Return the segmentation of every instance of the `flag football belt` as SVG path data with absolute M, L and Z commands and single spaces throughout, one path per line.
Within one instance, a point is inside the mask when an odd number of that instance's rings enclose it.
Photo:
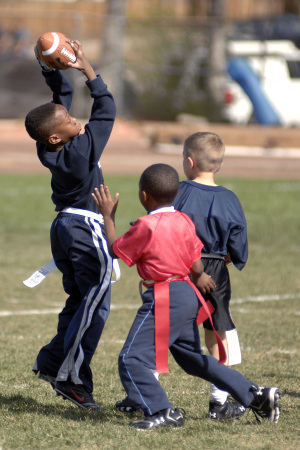
M 48 263 L 35 272 L 27 279 L 22 282 L 28 287 L 33 288 L 39 284 L 52 272 L 56 269 L 56 265 L 53 257 L 52 260 Z M 100 224 L 104 224 L 104 220 L 102 214 L 98 214 L 94 212 L 86 210 L 68 207 L 59 212 L 64 213 L 75 214 L 91 218 L 97 220 Z M 119 263 L 117 259 L 113 259 L 113 270 L 115 274 L 115 280 L 110 282 L 113 284 L 117 282 L 121 278 L 121 273 Z
M 180 281 L 185 281 L 192 287 L 196 294 L 198 299 L 202 306 L 199 309 L 197 317 L 197 325 L 199 325 L 208 319 L 209 319 L 218 343 L 219 353 L 219 360 L 218 364 L 223 364 L 226 360 L 226 353 L 222 341 L 214 328 L 211 315 L 215 309 L 209 300 L 206 302 L 199 291 L 187 275 L 184 277 L 171 277 L 163 281 L 143 280 L 142 284 L 147 287 L 154 286 L 154 297 L 155 343 L 155 353 L 156 369 L 158 373 L 164 373 L 168 372 L 168 358 L 169 342 L 170 320 L 170 309 L 169 286 L 169 282 Z
M 87 210 L 80 209 L 69 207 L 67 208 L 65 208 L 61 211 L 60 212 L 72 214 L 75 214 L 87 217 L 92 218 L 98 221 L 102 224 L 104 224 L 104 220 L 102 214 L 98 213 L 100 214 Z

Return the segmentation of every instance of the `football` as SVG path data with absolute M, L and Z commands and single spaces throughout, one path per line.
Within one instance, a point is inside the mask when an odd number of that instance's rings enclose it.
M 37 47 L 40 58 L 46 63 L 49 67 L 61 70 L 65 70 L 70 67 L 66 64 L 69 62 L 76 63 L 76 56 L 73 49 L 71 45 L 71 40 L 61 33 L 57 32 L 47 32 L 40 36 L 37 42 Z

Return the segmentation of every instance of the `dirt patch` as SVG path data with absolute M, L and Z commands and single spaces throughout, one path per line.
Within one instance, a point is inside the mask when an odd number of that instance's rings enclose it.
M 238 127 L 222 125 L 204 124 L 189 124 L 142 122 L 128 122 L 117 119 L 110 139 L 101 159 L 101 163 L 105 174 L 139 174 L 149 165 L 158 162 L 168 163 L 174 167 L 183 175 L 182 164 L 182 156 L 178 154 L 162 154 L 157 152 L 156 142 L 183 142 L 184 138 L 196 131 L 212 131 L 220 135 L 224 139 L 226 146 L 233 145 L 246 146 L 251 149 L 251 146 L 259 146 L 267 149 L 263 157 L 258 158 L 247 155 L 240 157 L 226 156 L 220 175 L 224 176 L 268 178 L 287 178 L 300 179 L 300 158 L 278 157 L 268 157 L 268 149 L 279 145 L 283 148 L 298 148 L 300 140 L 300 130 L 296 129 L 287 130 L 278 128 L 248 127 Z M 35 142 L 28 137 L 22 120 L 1 120 L 0 125 L 1 140 L 0 145 L 0 172 L 13 173 L 47 173 L 46 169 L 41 165 L 36 155 Z

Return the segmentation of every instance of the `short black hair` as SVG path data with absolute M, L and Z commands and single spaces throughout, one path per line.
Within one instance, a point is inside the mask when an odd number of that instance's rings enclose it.
M 25 119 L 25 127 L 30 137 L 35 140 L 42 143 L 47 143 L 47 141 L 52 132 L 55 121 L 56 104 L 52 102 L 49 102 L 33 109 L 28 113 Z
M 146 192 L 152 196 L 154 200 L 162 204 L 171 204 L 178 192 L 179 188 L 179 176 L 176 170 L 172 167 L 166 164 L 158 163 L 150 166 L 143 172 L 140 178 L 140 186 L 141 190 Z

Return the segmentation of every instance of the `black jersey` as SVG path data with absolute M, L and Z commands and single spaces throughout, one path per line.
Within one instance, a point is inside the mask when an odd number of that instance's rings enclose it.
M 56 152 L 50 151 L 46 145 L 37 142 L 38 156 L 42 164 L 49 169 L 52 175 L 51 185 L 53 193 L 52 198 L 56 211 L 60 211 L 67 207 L 77 208 L 92 211 L 98 213 L 98 208 L 91 195 L 95 187 L 99 186 L 104 181 L 99 161 L 111 133 L 116 113 L 116 109 L 113 98 L 99 75 L 95 80 L 85 82 L 93 99 L 93 104 L 89 121 L 85 128 L 85 132 L 77 136 L 65 145 L 61 150 Z M 73 87 L 62 72 L 57 70 L 49 73 L 42 72 L 46 81 L 53 93 L 53 103 L 62 104 L 69 112 L 73 95 Z
M 219 255 L 226 256 L 229 251 L 233 263 L 240 271 L 246 263 L 248 256 L 248 252 L 247 229 L 245 216 L 241 205 L 236 195 L 229 190 L 221 186 L 210 186 L 191 181 L 184 181 L 180 183 L 179 192 L 175 199 L 173 204 L 176 209 L 185 213 L 191 218 L 195 225 L 197 234 L 200 239 L 204 244 L 203 253 L 213 253 Z

